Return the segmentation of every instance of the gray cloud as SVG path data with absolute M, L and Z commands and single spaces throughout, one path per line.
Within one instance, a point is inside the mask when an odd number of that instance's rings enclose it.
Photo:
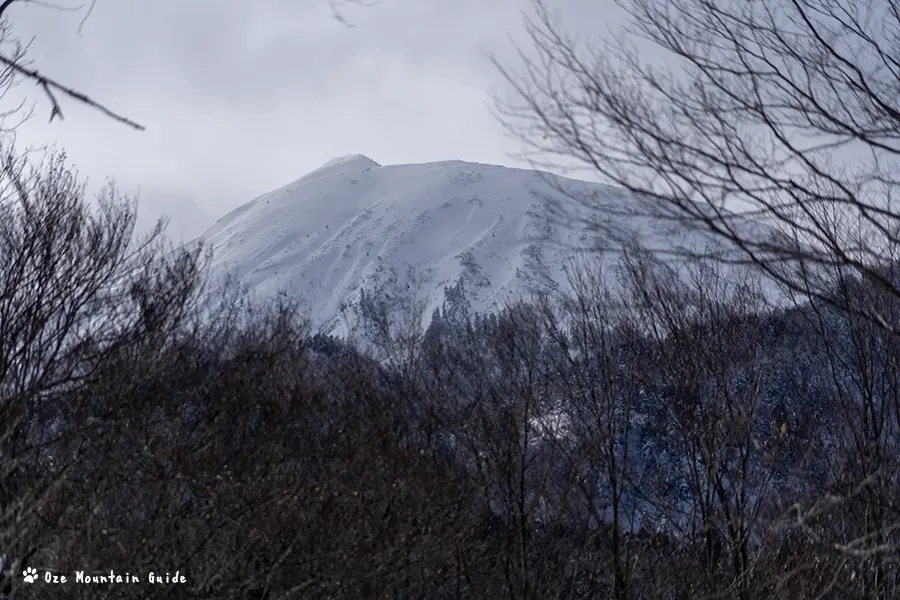
M 509 36 L 521 34 L 521 11 L 529 8 L 528 0 L 381 0 L 370 8 L 345 7 L 345 15 L 355 26 L 348 29 L 332 18 L 327 0 L 160 0 L 99 0 L 79 36 L 78 26 L 85 12 L 66 12 L 22 4 L 11 14 L 18 34 L 35 39 L 29 56 L 44 71 L 147 126 L 147 132 L 135 132 L 71 101 L 64 102 L 65 121 L 48 124 L 49 106 L 35 87 L 20 87 L 36 104 L 37 116 L 20 129 L 19 141 L 30 144 L 58 143 L 95 187 L 111 176 L 128 193 L 141 188 L 141 209 L 155 216 L 162 210 L 172 213 L 174 233 L 192 232 L 239 204 L 298 177 L 338 154 L 364 153 L 383 164 L 453 159 L 510 164 L 509 152 L 517 148 L 490 116 L 490 96 L 501 80 L 482 52 L 491 51 L 510 56 Z M 192 204 L 180 212 L 180 199 Z

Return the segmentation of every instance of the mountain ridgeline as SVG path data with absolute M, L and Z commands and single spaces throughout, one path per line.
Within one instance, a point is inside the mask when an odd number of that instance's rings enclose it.
M 708 234 L 659 218 L 627 213 L 636 200 L 623 190 L 535 171 L 456 161 L 422 164 L 383 166 L 364 156 L 353 155 L 332 160 L 292 183 L 250 201 L 225 216 L 199 238 L 214 249 L 213 278 L 232 275 L 258 297 L 272 298 L 282 293 L 299 302 L 316 327 L 327 333 L 347 335 L 358 327 L 360 300 L 365 291 L 375 292 L 406 314 L 412 302 L 423 315 L 425 326 L 434 310 L 443 304 L 445 289 L 463 285 L 473 313 L 493 312 L 510 302 L 538 293 L 570 290 L 566 271 L 574 257 L 601 246 L 613 251 L 633 241 L 646 248 L 674 251 L 708 246 L 717 243 Z M 552 207 L 568 205 L 570 198 L 595 199 L 598 206 L 609 206 L 604 232 L 587 232 L 580 222 Z

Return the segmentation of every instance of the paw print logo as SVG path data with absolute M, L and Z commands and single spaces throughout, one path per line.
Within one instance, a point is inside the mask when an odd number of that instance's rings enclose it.
M 33 583 L 38 577 L 37 572 L 34 568 L 28 567 L 23 573 L 24 578 L 25 582 L 29 583 Z

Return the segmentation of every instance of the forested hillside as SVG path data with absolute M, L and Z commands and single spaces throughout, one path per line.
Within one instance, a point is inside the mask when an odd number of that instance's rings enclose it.
M 1 302 L 4 423 L 1 538 L 7 592 L 18 597 L 94 597 L 112 589 L 116 598 L 444 598 L 889 598 L 897 593 L 896 534 L 899 347 L 885 328 L 821 301 L 771 308 L 751 270 L 725 279 L 712 263 L 695 260 L 676 276 L 666 264 L 634 249 L 604 263 L 585 260 L 569 266 L 571 294 L 528 297 L 494 314 L 471 313 L 464 284 L 449 288 L 425 331 L 395 327 L 375 291 L 362 311 L 366 345 L 315 333 L 285 299 L 260 306 L 232 287 L 226 303 L 203 303 L 204 253 L 171 250 L 158 240 L 134 253 L 126 242 L 135 216 L 112 192 L 98 214 L 90 211 L 60 164 L 33 179 L 34 201 L 11 210 L 2 230 L 3 243 L 22 250 L 0 265 L 1 289 L 18 290 L 28 280 L 46 291 Z M 155 585 L 22 585 L 18 571 L 33 566 L 43 573 L 180 571 L 186 582 Z M 896 317 L 896 305 L 870 282 L 846 279 L 833 285 L 844 306 L 878 303 L 882 314 Z

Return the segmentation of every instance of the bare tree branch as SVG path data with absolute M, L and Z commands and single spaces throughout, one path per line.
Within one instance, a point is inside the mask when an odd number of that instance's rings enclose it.
M 863 277 L 898 295 L 898 285 L 884 271 L 900 257 L 900 179 L 895 174 L 900 155 L 900 54 L 900 13 L 887 0 L 777 0 L 736 4 L 725 0 L 618 0 L 629 18 L 624 34 L 593 49 L 567 34 L 542 0 L 535 0 L 536 16 L 526 22 L 536 58 L 523 54 L 521 74 L 497 64 L 513 88 L 513 100 L 499 102 L 501 120 L 538 158 L 565 157 L 590 167 L 610 181 L 635 193 L 637 200 L 622 213 L 648 212 L 707 230 L 732 243 L 752 263 L 791 290 L 829 302 L 829 287 L 837 275 Z M 600 209 L 592 198 L 573 201 L 586 210 L 583 224 L 596 226 Z M 753 218 L 774 227 L 774 235 L 738 225 Z M 858 306 L 871 319 L 888 324 L 881 314 Z
M 15 71 L 36 82 L 43 88 L 49 99 L 52 106 L 50 118 L 51 123 L 55 117 L 63 118 L 62 112 L 53 90 L 58 91 L 80 102 L 98 110 L 113 119 L 140 131 L 146 130 L 144 126 L 114 112 L 80 92 L 65 86 L 39 73 L 38 71 L 21 66 L 18 62 L 0 54 L 0 63 L 7 65 Z

